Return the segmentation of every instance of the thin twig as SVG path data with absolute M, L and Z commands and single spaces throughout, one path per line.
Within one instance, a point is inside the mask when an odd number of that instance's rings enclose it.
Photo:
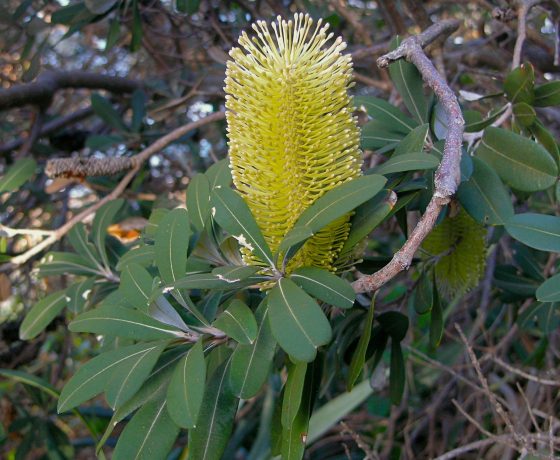
M 532 375 L 510 365 L 495 355 L 491 355 L 490 359 L 512 373 L 514 373 L 524 378 L 538 383 L 543 385 L 560 387 L 560 380 L 553 380 L 542 378 L 538 376 Z
M 441 36 L 448 35 L 459 27 L 458 21 L 443 21 L 430 27 L 417 36 L 412 36 L 404 40 L 397 49 L 379 58 L 377 62 L 379 67 L 386 67 L 390 63 L 404 58 L 414 64 L 418 69 L 424 80 L 434 92 L 442 105 L 447 116 L 448 124 L 448 133 L 445 141 L 443 157 L 435 175 L 435 191 L 423 215 L 405 243 L 388 264 L 376 273 L 360 278 L 352 284 L 356 292 L 376 291 L 400 272 L 409 268 L 415 253 L 423 241 L 433 228 L 441 210 L 450 201 L 450 197 L 456 192 L 460 179 L 460 164 L 464 123 L 462 113 L 456 96 L 425 54 L 423 48 Z
M 520 66 L 521 63 L 523 46 L 527 33 L 527 16 L 530 9 L 543 0 L 520 0 L 517 14 L 518 18 L 517 37 L 514 49 L 512 64 L 512 70 Z
M 529 10 L 534 6 L 543 0 L 520 0 L 517 12 L 518 21 L 517 24 L 517 36 L 514 48 L 514 52 L 511 67 L 512 70 L 520 66 L 521 62 L 523 45 L 527 34 L 526 23 Z M 513 112 L 512 107 L 512 103 L 508 102 L 505 111 L 492 123 L 491 127 L 498 127 L 502 125 L 511 118 Z M 479 139 L 483 137 L 484 130 L 468 134 L 468 138 L 470 145 Z
M 528 415 L 536 431 L 539 432 L 541 431 L 539 426 L 537 422 L 532 409 L 531 404 L 528 399 L 519 382 L 516 382 L 516 386 L 519 393 L 524 401 Z
M 220 120 L 224 118 L 224 112 L 220 111 L 200 119 L 177 128 L 159 139 L 136 155 L 130 158 L 133 160 L 134 166 L 121 180 L 114 190 L 96 203 L 70 219 L 67 223 L 55 230 L 52 234 L 30 249 L 23 253 L 11 259 L 10 262 L 0 267 L 0 271 L 4 271 L 9 270 L 24 263 L 50 246 L 67 234 L 76 224 L 95 212 L 106 203 L 115 199 L 121 195 L 132 180 L 144 162 L 151 156 L 160 151 L 169 144 L 185 135 L 186 133 L 210 123 Z
M 2 236 L 10 238 L 17 235 L 43 236 L 49 236 L 55 232 L 51 230 L 35 229 L 22 228 L 22 229 L 11 228 L 0 224 L 0 236 Z
M 33 146 L 40 136 L 43 125 L 44 124 L 45 112 L 43 109 L 39 109 L 35 114 L 35 118 L 30 129 L 28 134 L 23 143 L 21 150 L 14 157 L 14 159 L 18 159 L 26 156 L 31 150 Z
M 40 138 L 46 136 L 62 128 L 80 121 L 90 116 L 94 113 L 91 107 L 85 107 L 67 115 L 61 116 L 51 121 L 44 123 L 37 138 Z M 0 146 L 0 154 L 8 153 L 18 148 L 24 144 L 27 138 L 28 137 L 21 137 L 8 142 Z
M 487 379 L 485 377 L 481 369 L 480 364 L 474 352 L 460 326 L 455 322 L 455 328 L 465 346 L 470 359 L 473 366 L 486 395 L 495 411 L 503 421 L 511 433 L 518 444 L 522 446 L 526 445 L 526 441 L 523 435 L 522 435 L 516 431 L 510 418 L 500 402 L 499 403 L 494 393 L 490 390 Z
M 468 452 L 496 444 L 496 443 L 505 445 L 512 448 L 512 434 L 503 434 L 505 435 L 493 436 L 493 435 L 487 439 L 476 441 L 457 448 L 435 458 L 434 460 L 451 460 L 457 458 L 464 458 L 464 454 Z M 555 438 L 552 436 L 547 436 L 549 442 L 554 446 Z M 529 434 L 529 439 L 534 440 L 535 436 Z M 553 457 L 545 457 L 541 455 L 538 455 L 539 458 L 555 458 Z M 466 415 L 463 411 L 462 413 Z
M 354 431 L 343 421 L 341 421 L 340 424 L 343 428 L 341 434 L 348 433 L 352 438 L 358 447 L 363 451 L 365 455 L 364 460 L 378 460 L 379 456 L 371 450 L 370 446 L 363 440 L 359 434 Z
M 495 437 L 494 436 L 493 434 L 481 426 L 480 423 L 469 414 L 468 413 L 455 399 L 452 399 L 452 402 L 454 405 L 463 416 L 475 427 L 483 434 L 491 438 Z
M 522 454 L 526 454 L 528 450 L 534 457 L 546 459 L 555 457 L 545 456 L 535 450 L 529 443 L 538 442 L 544 442 L 548 441 L 552 456 L 554 453 L 554 445 L 560 442 L 560 438 L 553 436 L 553 432 L 546 435 L 540 432 L 535 434 L 530 433 L 525 436 L 522 444 L 519 444 L 517 440 L 518 433 L 510 433 L 502 435 L 495 435 L 484 428 L 470 415 L 469 415 L 454 398 L 452 402 L 462 415 L 477 428 L 480 432 L 488 437 L 488 439 L 474 442 L 454 449 L 436 458 L 435 460 L 448 460 L 456 458 L 469 451 L 484 447 L 488 445 L 499 443 L 518 451 Z

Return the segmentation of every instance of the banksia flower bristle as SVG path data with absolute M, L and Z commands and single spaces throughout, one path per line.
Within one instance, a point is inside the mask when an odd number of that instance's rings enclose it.
M 225 84 L 230 163 L 234 184 L 247 203 L 273 252 L 277 250 L 279 243 L 304 210 L 329 190 L 361 174 L 361 153 L 359 149 L 359 131 L 352 113 L 353 107 L 347 90 L 351 85 L 352 62 L 350 56 L 340 54 L 347 47 L 340 37 L 331 42 L 332 34 L 327 34 L 328 25 L 322 25 L 321 20 L 313 27 L 313 21 L 308 15 L 296 14 L 293 20 L 286 21 L 279 18 L 271 25 L 273 34 L 263 20 L 252 25 L 257 37 L 250 38 L 244 31 L 239 39 L 240 48 L 234 48 L 229 52 L 233 60 L 228 61 Z M 311 265 L 334 270 L 334 262 L 348 235 L 350 214 L 332 223 L 315 235 L 304 245 L 288 267 Z M 260 264 L 259 260 L 244 247 L 244 260 L 250 264 Z
M 428 257 L 436 257 L 435 272 L 438 285 L 448 296 L 467 291 L 477 285 L 484 271 L 486 256 L 486 228 L 477 222 L 461 208 L 455 216 L 448 216 L 428 235 L 421 247 L 428 253 Z

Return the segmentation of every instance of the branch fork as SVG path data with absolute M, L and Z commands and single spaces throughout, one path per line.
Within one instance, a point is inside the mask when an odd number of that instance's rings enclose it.
M 386 67 L 391 63 L 401 59 L 405 59 L 417 67 L 424 81 L 434 91 L 448 118 L 448 130 L 445 142 L 443 156 L 435 175 L 435 189 L 432 197 L 418 223 L 401 249 L 396 252 L 390 262 L 379 271 L 371 275 L 361 277 L 352 284 L 354 289 L 357 293 L 376 291 L 402 271 L 407 270 L 410 266 L 414 255 L 424 240 L 433 228 L 441 211 L 455 193 L 460 182 L 460 163 L 462 151 L 462 143 L 464 127 L 464 121 L 457 97 L 426 55 L 422 49 L 441 36 L 447 36 L 458 28 L 460 22 L 453 20 L 439 22 L 431 26 L 419 35 L 407 38 L 394 50 L 380 57 L 377 61 L 378 66 L 382 68 Z

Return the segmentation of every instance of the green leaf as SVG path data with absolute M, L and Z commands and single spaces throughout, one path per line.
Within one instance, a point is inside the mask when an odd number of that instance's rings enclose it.
M 93 93 L 91 96 L 91 105 L 94 112 L 112 128 L 122 132 L 127 132 L 128 128 L 124 123 L 121 116 L 118 111 L 114 109 L 110 101 L 97 93 Z
M 288 371 L 288 376 L 283 393 L 282 410 L 281 420 L 282 426 L 288 430 L 293 423 L 299 411 L 302 399 L 302 394 L 304 387 L 306 373 L 308 364 L 304 362 L 299 362 L 290 365 Z
M 539 287 L 536 292 L 536 297 L 538 301 L 545 302 L 556 302 L 560 301 L 560 274 L 556 274 L 548 279 L 542 284 Z
M 74 332 L 88 332 L 97 334 L 129 338 L 136 340 L 154 340 L 174 338 L 185 336 L 182 332 L 167 325 L 153 319 L 149 316 L 138 311 L 123 307 L 116 306 L 104 305 L 93 310 L 83 313 L 70 323 L 69 329 Z
M 344 308 L 351 308 L 354 303 L 356 295 L 350 283 L 326 270 L 314 267 L 304 267 L 296 269 L 290 276 L 290 279 L 312 296 L 335 307 Z
M 228 384 L 228 374 L 231 360 L 227 358 L 213 374 L 206 388 L 196 427 L 189 432 L 189 460 L 220 460 L 228 442 L 232 431 L 238 401 L 231 391 Z
M 524 102 L 520 102 L 513 105 L 513 113 L 517 122 L 524 127 L 530 127 L 536 120 L 536 113 L 533 107 L 528 104 Z
M 53 398 L 58 399 L 59 395 L 58 391 L 49 383 L 43 379 L 38 377 L 19 370 L 4 369 L 0 369 L 0 376 L 10 379 L 22 384 L 34 387 L 39 389 Z
M 142 18 L 138 4 L 138 0 L 133 0 L 133 11 L 132 32 L 130 45 L 130 49 L 133 53 L 139 50 L 141 46 L 143 34 L 142 23 Z
M 209 181 L 211 191 L 218 187 L 227 188 L 231 186 L 232 182 L 231 170 L 229 164 L 229 158 L 225 158 L 211 165 L 205 173 Z
M 183 346 L 168 350 L 164 352 L 150 375 L 138 392 L 115 411 L 102 437 L 97 446 L 97 450 L 99 451 L 110 435 L 117 424 L 135 410 L 151 401 L 158 401 L 165 400 L 165 394 L 174 369 L 178 362 L 187 352 Z
M 418 122 L 423 123 L 427 122 L 428 110 L 427 98 L 424 94 L 422 77 L 414 65 L 401 59 L 389 65 L 389 72 L 392 80 L 397 90 L 401 96 L 406 107 Z M 392 41 L 390 48 L 393 49 L 400 45 L 402 39 L 398 38 Z
M 172 421 L 166 409 L 167 401 L 149 401 L 134 415 L 120 436 L 112 457 L 113 460 L 146 460 L 165 459 L 171 450 L 180 429 Z
M 496 172 L 491 168 L 481 159 L 474 157 L 473 162 L 474 170 L 469 180 L 460 184 L 458 191 L 458 197 L 461 204 L 471 216 L 481 224 L 502 225 L 512 217 L 514 212 L 510 196 Z
M 528 129 L 531 133 L 537 140 L 552 156 L 555 160 L 557 164 L 560 164 L 560 149 L 558 144 L 555 138 L 551 132 L 537 119 L 536 122 Z
M 310 362 L 315 358 L 318 347 L 329 342 L 332 335 L 331 327 L 324 313 L 314 300 L 292 281 L 282 278 L 271 290 L 268 297 L 269 317 L 272 333 L 281 347 L 294 359 L 298 361 Z
M 119 407 L 138 391 L 149 375 L 161 354 L 164 350 L 169 342 L 165 341 L 153 343 L 151 347 L 147 348 L 141 353 L 121 363 L 114 369 L 105 389 L 106 391 L 106 399 L 110 407 L 114 410 Z
M 534 92 L 535 96 L 533 103 L 534 106 L 539 107 L 553 106 L 560 105 L 560 81 L 553 81 L 542 84 L 536 87 Z
M 431 112 L 431 121 L 432 129 L 435 135 L 436 139 L 443 140 L 447 137 L 449 126 L 449 122 L 446 110 L 439 100 L 434 106 Z
M 382 313 L 377 319 L 380 324 L 385 332 L 390 335 L 392 339 L 398 342 L 402 341 L 404 338 L 408 329 L 409 323 L 408 317 L 400 312 L 394 311 L 387 311 L 389 312 Z
M 189 331 L 189 328 L 175 309 L 167 299 L 162 295 L 158 295 L 150 304 L 148 310 L 148 314 L 153 318 L 164 323 L 184 331 Z M 154 297 L 154 293 L 152 293 L 152 298 Z
M 355 246 L 359 243 L 385 219 L 394 206 L 397 198 L 395 193 L 390 190 L 383 190 L 376 195 L 370 200 L 364 203 L 357 208 L 351 222 L 351 227 L 349 235 L 340 253 L 340 257 L 353 250 Z
M 97 135 L 93 134 L 88 136 L 85 143 L 85 146 L 91 149 L 96 150 L 100 150 L 102 151 L 116 144 L 126 142 L 126 140 L 123 136 L 119 135 Z
M 186 210 L 181 208 L 177 208 L 166 214 L 158 226 L 155 238 L 155 261 L 162 279 L 167 284 L 171 284 L 182 277 L 186 274 L 186 265 L 189 240 L 191 233 L 189 220 L 189 216 Z
M 218 279 L 226 281 L 232 283 L 244 280 L 256 274 L 262 268 L 255 266 L 246 266 L 231 265 L 225 266 L 218 267 L 212 270 L 212 274 L 218 277 Z
M 240 195 L 228 187 L 217 186 L 213 191 L 212 202 L 215 209 L 215 213 L 214 218 L 222 228 L 235 237 L 240 244 L 250 250 L 264 262 L 270 266 L 274 266 L 271 251 L 266 242 L 248 206 Z
M 431 276 L 429 272 L 423 272 L 421 274 L 414 292 L 413 302 L 416 313 L 420 315 L 427 313 L 432 309 L 434 300 L 433 291 L 434 288 L 431 280 Z
M 175 8 L 179 13 L 187 14 L 188 10 L 187 11 L 189 0 L 174 0 Z
M 222 331 L 228 336 L 242 344 L 252 344 L 256 338 L 257 334 L 257 324 L 254 316 L 251 310 L 245 303 L 238 299 L 234 299 L 223 313 L 214 321 L 213 326 Z
M 356 96 L 354 99 L 354 105 L 360 109 L 361 105 L 372 118 L 385 122 L 387 126 L 391 126 L 394 130 L 403 134 L 407 134 L 416 127 L 418 123 L 404 114 L 399 109 L 382 99 L 371 96 Z
M 146 269 L 139 265 L 134 263 L 129 263 L 124 269 L 121 274 L 121 281 L 119 289 L 129 304 L 142 311 L 146 312 L 151 299 L 153 282 L 153 278 Z
M 77 254 L 60 252 L 49 252 L 42 260 L 39 269 L 38 275 L 41 277 L 70 274 L 79 275 L 101 275 L 102 273 L 96 268 L 91 266 L 90 262 Z
M 306 434 L 308 430 L 309 418 L 307 414 L 303 412 L 299 412 L 290 427 L 282 430 L 281 460 L 302 460 L 305 448 Z
M 462 182 L 468 181 L 471 177 L 474 169 L 473 159 L 464 148 L 463 150 L 460 163 L 461 181 Z
M 534 99 L 534 81 L 535 83 L 534 69 L 530 63 L 524 63 L 519 67 L 510 72 L 507 76 L 504 82 L 504 90 L 509 101 L 513 103 L 524 102 L 528 104 L 532 104 Z
M 465 122 L 465 132 L 469 133 L 481 131 L 492 124 L 500 116 L 507 110 L 508 105 L 507 104 L 499 108 L 493 110 L 488 114 L 487 118 L 483 119 L 481 114 L 476 111 L 472 111 L 468 110 L 464 112 Z
M 485 161 L 496 170 L 502 179 L 512 187 L 518 190 L 531 192 L 546 189 L 555 183 L 558 175 L 558 168 L 556 163 L 549 153 L 540 145 L 522 136 L 505 129 L 489 127 L 485 131 L 484 135 L 476 152 L 477 156 Z
M 20 327 L 19 336 L 21 340 L 28 340 L 34 338 L 46 328 L 62 310 L 66 305 L 66 294 L 64 290 L 53 293 L 38 301 L 26 315 Z
M 115 370 L 141 355 L 154 346 L 152 343 L 143 343 L 125 347 L 103 353 L 92 359 L 85 364 L 81 366 L 64 387 L 59 398 L 57 411 L 61 413 L 73 408 L 99 394 L 104 391 L 110 378 Z
M 517 322 L 521 329 L 526 330 L 532 330 L 536 329 L 536 333 L 548 335 L 557 331 L 560 326 L 560 303 L 556 302 L 547 302 L 543 303 L 539 302 L 535 302 L 519 315 Z
M 319 360 L 309 365 L 305 377 L 305 383 L 303 388 L 300 408 L 292 423 L 289 427 L 283 427 L 281 445 L 281 454 L 283 460 L 302 460 L 306 443 L 309 421 L 312 409 L 316 396 L 321 378 L 321 374 L 322 362 Z
M 277 257 L 281 254 L 283 254 L 283 265 L 295 255 L 298 250 L 302 247 L 306 240 L 313 236 L 313 230 L 306 226 L 293 227 L 284 237 L 280 243 L 276 254 L 274 255 Z
M 372 395 L 373 390 L 368 379 L 356 385 L 350 392 L 344 393 L 329 401 L 314 412 L 309 422 L 308 438 L 307 443 L 311 444 L 322 437 L 327 431 L 335 425 L 348 414 L 363 403 L 366 399 Z
M 134 132 L 139 132 L 146 114 L 146 95 L 143 89 L 137 89 L 132 93 L 131 100 L 132 111 L 131 130 Z
M 505 227 L 507 231 L 511 236 L 527 246 L 543 251 L 560 252 L 560 217 L 533 213 L 515 214 L 506 224 Z
M 36 163 L 34 159 L 30 158 L 24 158 L 15 162 L 5 173 L 0 179 L 0 192 L 13 192 L 22 186 L 26 181 L 32 177 L 36 169 Z
M 170 211 L 169 209 L 161 208 L 155 208 L 151 213 L 147 224 L 144 229 L 144 236 L 148 238 L 154 239 L 156 235 L 158 228 L 160 224 L 163 219 Z
M 428 134 L 429 128 L 429 124 L 425 123 L 417 127 L 410 132 L 399 144 L 396 148 L 392 157 L 400 155 L 417 152 L 422 152 L 424 148 Z
M 187 189 L 186 198 L 186 204 L 192 224 L 197 231 L 202 231 L 210 214 L 210 183 L 206 174 L 197 174 L 190 181 Z
M 276 348 L 276 342 L 272 334 L 268 317 L 268 307 L 265 299 L 261 303 L 255 314 L 258 324 L 258 328 L 256 338 L 252 345 L 247 345 L 239 344 L 233 353 L 230 374 L 230 386 L 235 395 L 244 399 L 249 399 L 256 395 L 268 377 L 270 369 L 274 356 Z
M 143 267 L 148 267 L 152 265 L 155 259 L 155 251 L 154 246 L 150 245 L 144 245 L 132 249 L 125 253 L 120 259 L 116 266 L 116 270 L 122 271 L 128 264 L 132 263 L 137 264 Z
M 110 51 L 117 43 L 120 37 L 120 22 L 117 17 L 110 21 L 109 29 L 107 33 L 105 49 L 103 50 L 106 52 Z
M 406 378 L 405 364 L 400 344 L 401 343 L 393 338 L 391 342 L 390 374 L 390 394 L 391 402 L 395 405 L 399 405 L 402 399 Z
M 178 12 L 186 14 L 195 14 L 199 9 L 200 4 L 200 0 L 175 0 L 175 6 Z
M 107 13 L 119 0 L 84 0 L 85 5 L 88 9 L 88 10 L 97 15 L 101 15 Z
M 436 156 L 426 153 L 408 153 L 394 156 L 382 164 L 372 169 L 374 173 L 383 175 L 392 173 L 417 170 L 434 169 L 439 165 L 439 160 Z
M 402 141 L 404 134 L 397 132 L 391 130 L 383 123 L 376 119 L 368 122 L 361 128 L 361 142 L 360 144 L 363 149 L 368 149 L 375 150 L 391 146 L 392 145 L 396 145 Z
M 108 268 L 109 264 L 105 243 L 107 233 L 107 229 L 112 222 L 115 216 L 124 203 L 124 199 L 117 199 L 108 202 L 104 205 L 96 212 L 92 227 L 91 235 L 94 244 L 101 257 L 104 266 Z
M 313 232 L 317 232 L 334 220 L 344 215 L 363 203 L 375 196 L 383 187 L 387 180 L 382 176 L 373 174 L 373 175 L 362 176 L 342 184 L 324 194 L 302 213 L 293 227 L 309 227 Z
M 358 344 L 353 354 L 349 368 L 346 388 L 347 392 L 352 390 L 363 369 L 366 358 L 366 354 L 371 336 L 374 314 L 374 305 L 377 292 L 373 297 L 364 322 L 364 328 L 359 340 Z
M 189 275 L 176 281 L 172 286 L 173 287 L 179 289 L 206 289 L 227 290 L 238 289 L 239 287 L 251 285 L 269 279 L 265 277 L 253 276 L 247 277 L 236 281 L 232 281 L 219 274 L 203 273 L 205 274 L 197 274 Z
M 88 14 L 91 14 L 87 9 L 84 3 L 80 1 L 80 3 L 71 4 L 60 8 L 53 12 L 51 18 L 52 24 L 58 24 L 71 25 L 77 16 L 82 16 L 84 12 Z
M 206 366 L 201 339 L 189 350 L 187 354 L 176 366 L 167 391 L 167 400 L 168 404 L 167 408 L 172 419 L 179 427 L 190 429 L 195 428 L 203 398 L 206 379 Z
M 67 306 L 70 311 L 77 314 L 82 312 L 86 309 L 86 304 L 90 297 L 95 282 L 95 278 L 92 277 L 86 278 L 71 285 L 66 291 L 66 296 Z
M 535 279 L 529 278 L 516 274 L 515 270 L 509 270 L 498 267 L 494 273 L 493 285 L 505 291 L 509 294 L 522 297 L 523 298 L 534 297 L 539 284 Z
M 433 280 L 433 292 L 432 297 L 433 299 L 433 303 L 431 311 L 429 341 L 431 349 L 434 349 L 438 347 L 441 341 L 443 334 L 444 326 L 443 309 L 441 304 L 441 300 L 439 294 L 435 280 L 435 274 Z
M 85 226 L 81 221 L 72 228 L 68 234 L 68 240 L 76 252 L 90 262 L 92 266 L 101 267 L 99 264 L 100 257 L 94 245 L 90 242 L 89 242 Z

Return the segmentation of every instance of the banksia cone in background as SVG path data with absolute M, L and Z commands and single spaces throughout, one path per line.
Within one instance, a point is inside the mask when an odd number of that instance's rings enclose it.
M 360 175 L 362 160 L 359 148 L 359 130 L 352 114 L 353 106 L 347 91 L 351 84 L 352 62 L 350 56 L 340 54 L 347 47 L 340 37 L 331 42 L 332 34 L 327 35 L 328 24 L 323 26 L 320 19 L 315 26 L 309 15 L 297 14 L 289 21 L 279 19 L 272 26 L 272 35 L 265 21 L 259 21 L 252 26 L 257 35 L 251 39 L 244 31 L 239 39 L 240 48 L 234 48 L 229 52 L 232 60 L 228 61 L 225 84 L 230 163 L 234 185 L 247 203 L 273 252 L 304 210 L 329 190 Z M 350 225 L 349 214 L 336 220 L 312 237 L 300 250 L 288 267 L 288 271 L 298 266 L 311 265 L 333 270 L 336 259 L 348 235 Z M 247 248 L 243 248 L 244 260 L 250 264 L 260 264 L 259 260 Z
M 448 216 L 438 225 L 434 229 L 423 242 L 422 247 L 430 257 L 435 257 L 435 273 L 438 286 L 449 296 L 464 292 L 476 286 L 484 271 L 486 256 L 486 229 L 460 208 L 454 216 Z

